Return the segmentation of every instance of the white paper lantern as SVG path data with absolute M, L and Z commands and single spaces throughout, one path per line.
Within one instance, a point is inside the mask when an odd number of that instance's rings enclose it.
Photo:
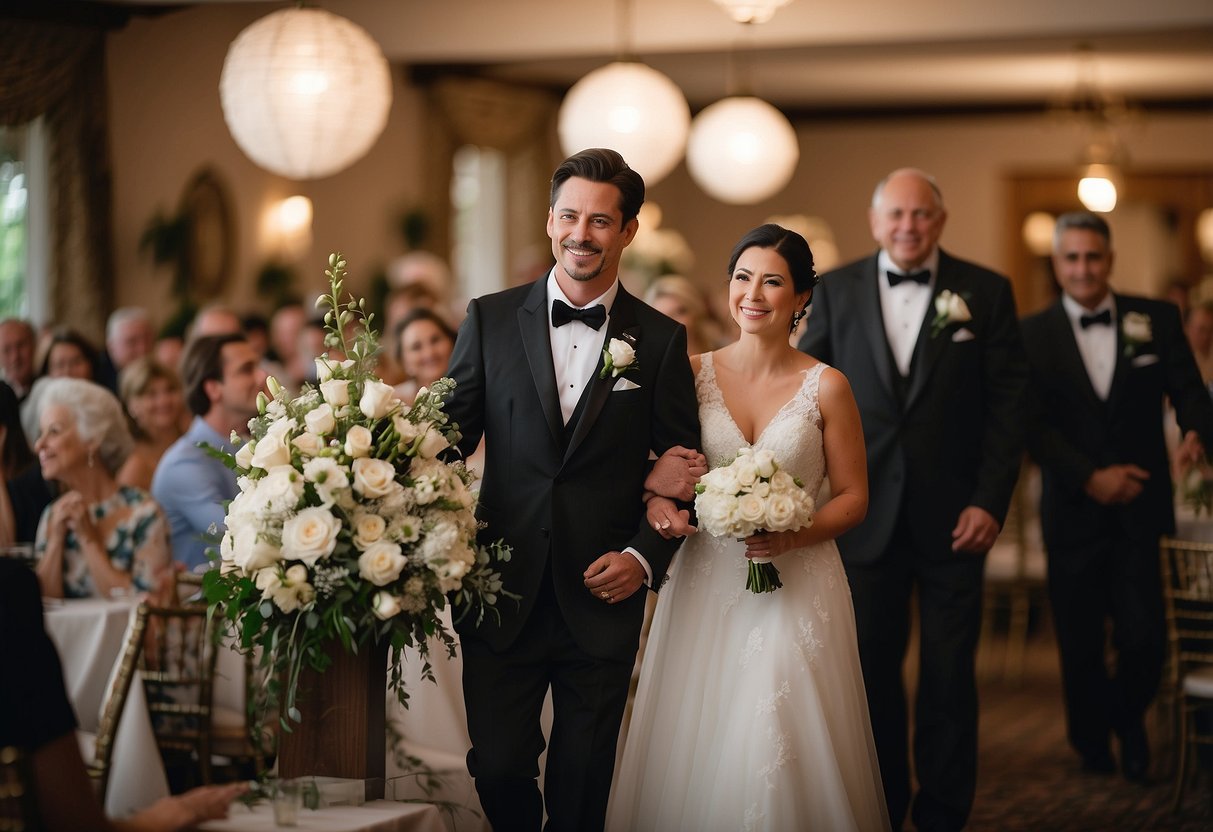
M 687 150 L 687 164 L 690 175 L 708 194 L 721 201 L 732 204 L 753 204 L 769 198 L 788 184 L 799 160 L 798 140 L 790 122 L 775 107 L 756 97 L 730 97 L 715 103 L 699 113 L 692 124 Z
M 325 177 L 344 169 L 365 154 L 383 131 L 392 99 L 390 71 L 382 50 L 364 29 L 346 19 L 319 9 L 297 8 L 277 11 L 251 24 L 238 35 L 227 52 L 219 82 L 223 115 L 238 146 L 260 167 L 295 180 Z
M 680 161 L 685 150 L 690 120 L 689 106 L 680 88 L 666 76 L 640 62 L 616 62 L 590 72 L 570 89 L 561 106 L 558 122 L 559 137 L 564 152 L 569 155 L 591 147 L 604 147 L 617 150 L 650 186 L 666 176 Z

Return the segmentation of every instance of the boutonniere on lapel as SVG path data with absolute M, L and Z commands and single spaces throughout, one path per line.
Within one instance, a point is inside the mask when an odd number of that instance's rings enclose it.
M 638 367 L 635 350 L 635 339 L 624 332 L 624 338 L 611 338 L 603 351 L 603 367 L 599 375 L 599 379 L 606 379 L 609 375 L 615 378 Z
M 935 316 L 931 323 L 930 337 L 935 338 L 952 324 L 972 321 L 972 315 L 964 296 L 946 289 L 940 292 L 934 300 Z
M 1124 357 L 1131 358 L 1136 355 L 1140 347 L 1152 341 L 1152 322 L 1149 314 L 1138 312 L 1128 312 L 1122 318 L 1121 325 L 1124 344 Z

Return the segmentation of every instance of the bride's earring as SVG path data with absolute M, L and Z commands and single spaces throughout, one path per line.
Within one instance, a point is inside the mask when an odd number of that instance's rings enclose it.
M 802 310 L 794 314 L 792 318 L 791 332 L 795 332 L 797 329 L 800 322 L 805 316 L 807 314 L 807 310 L 802 309 Z

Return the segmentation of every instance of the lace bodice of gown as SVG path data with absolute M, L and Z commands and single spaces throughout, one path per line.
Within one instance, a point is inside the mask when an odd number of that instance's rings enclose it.
M 800 478 L 809 494 L 817 495 L 825 474 L 825 465 L 821 418 L 818 400 L 819 379 L 827 365 L 821 363 L 804 372 L 804 380 L 797 392 L 777 413 L 750 447 L 769 449 L 783 469 Z M 727 464 L 735 457 L 738 450 L 749 445 L 727 408 L 716 379 L 712 353 L 703 354 L 696 382 L 703 450 L 711 468 Z

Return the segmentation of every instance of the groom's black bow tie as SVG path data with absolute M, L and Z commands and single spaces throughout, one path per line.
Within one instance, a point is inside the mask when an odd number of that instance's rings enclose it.
M 891 270 L 886 272 L 889 285 L 892 287 L 896 286 L 903 282 L 908 281 L 924 285 L 928 284 L 932 273 L 927 269 L 920 269 L 907 274 Z
M 607 312 L 605 306 L 601 304 L 586 308 L 574 308 L 556 298 L 552 304 L 551 318 L 553 327 L 560 327 L 574 320 L 578 320 L 597 331 L 606 322 Z
M 1111 313 L 1111 309 L 1105 309 L 1099 313 L 1082 315 L 1079 320 L 1081 328 L 1084 330 L 1094 325 L 1105 325 L 1110 326 L 1112 322 Z

